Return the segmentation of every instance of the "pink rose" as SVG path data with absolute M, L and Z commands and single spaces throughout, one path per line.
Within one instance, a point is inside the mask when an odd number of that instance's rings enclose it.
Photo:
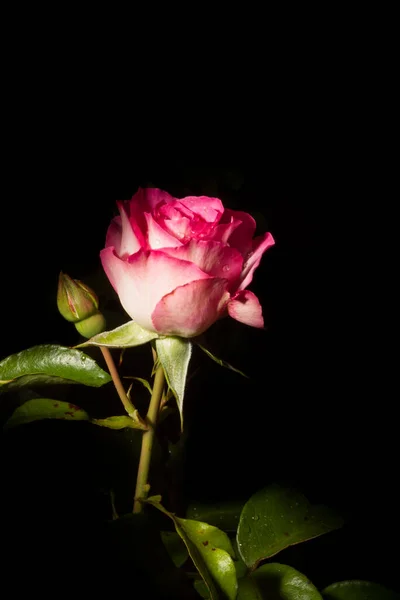
M 263 327 L 262 309 L 257 297 L 247 289 L 263 254 L 275 242 L 270 232 L 253 239 L 256 223 L 248 213 L 225 209 L 219 199 L 204 196 L 176 199 L 166 192 L 153 188 L 139 189 L 131 200 L 118 202 L 120 215 L 112 220 L 107 233 L 106 246 L 100 253 L 103 267 L 123 306 L 132 319 L 145 329 L 164 335 L 173 335 L 188 338 L 201 334 L 222 316 L 226 314 L 253 327 Z

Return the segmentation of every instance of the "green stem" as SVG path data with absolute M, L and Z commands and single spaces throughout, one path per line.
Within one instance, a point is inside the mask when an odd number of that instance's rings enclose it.
M 156 370 L 152 394 L 146 420 L 149 429 L 142 434 L 142 444 L 134 500 L 133 513 L 140 513 L 142 510 L 142 504 L 140 499 L 146 497 L 148 490 L 148 478 L 153 444 L 155 436 L 155 431 L 160 404 L 162 398 L 165 379 L 164 371 L 161 363 Z
M 101 346 L 100 348 L 108 368 L 113 381 L 114 385 L 124 407 L 128 415 L 132 418 L 137 419 L 137 412 L 134 406 L 128 397 L 123 386 L 116 367 L 113 359 L 109 349 L 106 347 Z

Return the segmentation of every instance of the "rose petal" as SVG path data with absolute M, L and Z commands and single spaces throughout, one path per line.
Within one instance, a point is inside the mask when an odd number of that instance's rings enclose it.
M 178 287 L 193 281 L 211 278 L 207 274 L 202 272 L 196 265 L 168 256 L 161 251 L 148 252 L 141 250 L 131 256 L 126 260 L 122 260 L 115 254 L 114 248 L 110 247 L 101 251 L 100 256 L 106 274 L 119 297 L 121 304 L 133 320 L 146 329 L 154 331 L 151 315 L 160 299 Z
M 163 224 L 166 230 L 174 237 L 179 240 L 185 241 L 191 238 L 191 220 L 188 218 L 181 215 L 178 217 L 163 220 Z
M 258 266 L 261 260 L 262 255 L 267 249 L 275 244 L 273 236 L 268 232 L 263 235 L 258 237 L 253 240 L 253 251 L 247 259 L 244 265 L 241 277 L 241 282 L 238 289 L 243 290 L 249 285 L 252 280 L 254 271 Z
M 245 212 L 226 209 L 223 216 L 222 222 L 225 223 L 227 219 L 239 220 L 241 223 L 232 233 L 228 240 L 229 245 L 239 250 L 244 257 L 252 248 L 252 240 L 256 227 L 256 223 L 253 217 L 249 214 Z
M 128 216 L 133 230 L 141 243 L 142 247 L 145 247 L 144 235 L 146 231 L 146 224 L 145 213 L 153 214 L 153 213 L 157 212 L 157 207 L 165 203 L 169 203 L 174 201 L 174 198 L 167 193 L 157 188 L 139 188 L 130 200 L 124 201 L 120 203 Z
M 193 337 L 199 335 L 208 329 L 223 313 L 230 296 L 226 289 L 228 284 L 225 279 L 211 278 L 206 280 L 194 281 L 186 285 L 177 288 L 171 293 L 163 297 L 156 307 L 152 315 L 152 320 L 156 331 L 165 335 L 175 335 L 183 337 Z
M 158 215 L 166 219 L 179 219 L 183 216 L 193 220 L 194 215 L 193 211 L 185 207 L 179 200 L 173 199 L 169 204 L 164 203 L 160 205 L 158 211 Z
M 117 216 L 113 218 L 107 231 L 105 247 L 113 246 L 116 250 L 117 253 L 119 253 L 120 244 L 121 244 L 122 231 L 121 216 Z
M 184 243 L 192 239 L 196 239 L 200 238 L 209 237 L 210 232 L 212 232 L 214 225 L 205 221 L 200 217 L 185 209 L 187 216 L 176 208 L 169 206 L 167 207 L 163 206 L 160 210 L 160 214 L 157 218 L 160 224 L 173 235 L 179 239 Z
M 237 229 L 241 223 L 241 221 L 232 217 L 231 218 L 229 223 L 222 223 L 224 224 L 219 223 L 213 230 L 210 237 L 216 241 L 220 241 L 227 244 L 230 237 L 235 229 Z
M 262 308 L 257 297 L 251 292 L 247 290 L 243 290 L 236 295 L 228 304 L 227 309 L 230 316 L 235 319 L 252 327 L 263 328 L 264 324 L 262 313 Z
M 204 272 L 214 277 L 226 279 L 231 283 L 237 282 L 241 274 L 243 263 L 243 259 L 240 253 L 235 249 L 225 245 L 220 242 L 200 240 L 193 240 L 178 248 L 169 248 L 165 250 L 166 254 L 195 264 Z
M 205 221 L 209 223 L 214 223 L 220 218 L 224 211 L 224 207 L 220 199 L 204 196 L 188 196 L 180 199 L 180 202 L 194 213 L 199 216 Z
M 202 197 L 187 197 L 180 200 L 174 200 L 168 204 L 163 203 L 158 208 L 155 215 L 155 219 L 173 235 L 184 242 L 194 238 L 200 238 L 209 237 L 216 225 L 222 213 L 223 208 L 221 203 L 218 199 L 201 196 Z
M 136 253 L 141 247 L 140 242 L 134 231 L 127 213 L 125 209 L 126 202 L 116 202 L 120 212 L 121 233 L 120 242 L 119 246 L 114 246 L 117 253 L 119 257 L 123 258 L 132 254 Z
M 177 247 L 182 245 L 180 241 L 174 236 L 170 234 L 157 223 L 154 219 L 151 214 L 145 212 L 145 216 L 147 224 L 147 242 L 148 246 L 151 250 L 162 248 Z
M 156 188 L 139 188 L 135 195 L 132 198 L 131 202 L 137 203 L 141 208 L 142 212 L 148 212 L 153 213 L 157 206 L 163 203 L 169 204 L 176 200 L 168 193 L 160 189 Z

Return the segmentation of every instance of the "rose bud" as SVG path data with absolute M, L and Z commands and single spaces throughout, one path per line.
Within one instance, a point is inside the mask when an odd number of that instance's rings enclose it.
M 69 321 L 75 323 L 87 318 L 97 313 L 99 305 L 97 295 L 89 287 L 79 280 L 75 280 L 61 272 L 59 276 L 59 281 L 57 295 L 57 304 L 59 311 L 64 318 Z

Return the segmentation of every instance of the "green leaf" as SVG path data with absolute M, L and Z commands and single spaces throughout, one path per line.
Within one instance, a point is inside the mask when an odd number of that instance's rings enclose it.
M 100 368 L 93 359 L 79 350 L 56 345 L 39 345 L 12 355 L 0 362 L 0 389 L 18 387 L 25 385 L 62 383 L 79 383 L 94 387 L 99 387 L 111 381 L 110 375 Z
M 132 418 L 126 415 L 119 415 L 101 419 L 90 418 L 90 422 L 93 424 L 115 430 L 118 430 L 126 428 L 136 429 L 147 430 L 147 427 L 143 425 L 140 421 L 132 419 Z
M 249 577 L 245 577 L 238 582 L 238 593 L 237 600 L 264 600 L 264 596 L 262 596 L 260 591 L 255 581 L 254 581 Z
M 152 395 L 152 389 L 150 383 L 145 379 L 139 377 L 129 376 L 125 376 L 124 379 L 132 379 L 138 381 L 149 391 L 150 395 Z
M 259 562 L 276 554 L 288 546 L 302 542 L 339 528 L 343 525 L 342 519 L 324 506 L 311 506 L 306 498 L 298 492 L 283 488 L 277 485 L 271 485 L 254 494 L 245 505 L 241 514 L 237 535 L 237 540 L 240 553 L 247 566 L 252 569 L 256 568 Z
M 197 344 L 210 358 L 218 364 L 243 376 L 244 377 L 249 378 L 246 374 L 230 365 L 229 363 L 219 358 L 214 355 L 207 349 L 203 346 L 199 344 Z
M 158 338 L 158 334 L 154 332 L 146 330 L 133 321 L 131 321 L 122 325 L 111 331 L 107 331 L 99 334 L 80 344 L 75 347 L 96 346 L 104 346 L 112 348 L 123 348 L 132 347 L 144 344 Z
M 155 340 L 156 348 L 158 357 L 164 369 L 166 379 L 169 386 L 173 392 L 177 402 L 181 420 L 181 427 L 183 430 L 183 405 L 185 386 L 190 358 L 192 350 L 192 344 L 186 339 L 174 337 L 166 337 Z
M 103 419 L 99 419 L 91 418 L 86 411 L 75 405 L 67 402 L 52 399 L 40 398 L 29 400 L 16 409 L 6 423 L 4 427 L 6 429 L 36 421 L 47 419 L 52 419 L 76 421 L 88 421 L 93 424 L 115 430 L 119 430 L 124 428 L 139 429 L 147 429 L 141 422 L 133 419 L 126 415 L 113 416 Z
M 55 419 L 79 421 L 89 421 L 89 415 L 81 408 L 73 404 L 51 399 L 40 398 L 27 401 L 16 409 L 6 423 L 4 428 L 6 429 L 36 421 L 46 419 Z
M 209 600 L 210 598 L 210 594 L 206 584 L 204 583 L 203 579 L 198 579 L 194 581 L 194 587 L 198 594 L 205 600 Z
M 400 595 L 378 584 L 366 581 L 354 580 L 352 581 L 345 581 L 332 584 L 324 589 L 322 593 L 324 600 L 400 600 Z
M 188 557 L 188 552 L 186 547 L 184 543 L 178 533 L 174 531 L 161 531 L 161 538 L 167 550 L 169 555 L 177 567 L 181 567 L 186 561 Z
M 322 600 L 322 596 L 314 585 L 310 582 L 306 576 L 289 566 L 276 563 L 271 563 L 262 566 L 247 577 L 239 580 L 239 592 L 236 600 Z
M 232 540 L 235 553 L 237 559 L 234 562 L 237 578 L 238 579 L 245 577 L 248 573 L 249 571 L 247 566 L 242 559 L 239 552 L 236 539 Z
M 154 496 L 146 500 L 172 519 L 177 532 L 184 542 L 191 557 L 196 567 L 206 584 L 209 591 L 211 600 L 217 600 L 222 597 L 231 600 L 235 600 L 237 593 L 237 583 L 235 567 L 232 559 L 234 552 L 231 542 L 225 533 L 215 527 L 202 522 L 179 518 L 165 509 L 160 503 L 160 497 Z
M 225 531 L 236 532 L 238 527 L 240 515 L 244 504 L 244 502 L 234 501 L 228 501 L 212 504 L 205 504 L 197 502 L 189 505 L 187 509 L 186 518 L 202 521 L 215 526 Z

